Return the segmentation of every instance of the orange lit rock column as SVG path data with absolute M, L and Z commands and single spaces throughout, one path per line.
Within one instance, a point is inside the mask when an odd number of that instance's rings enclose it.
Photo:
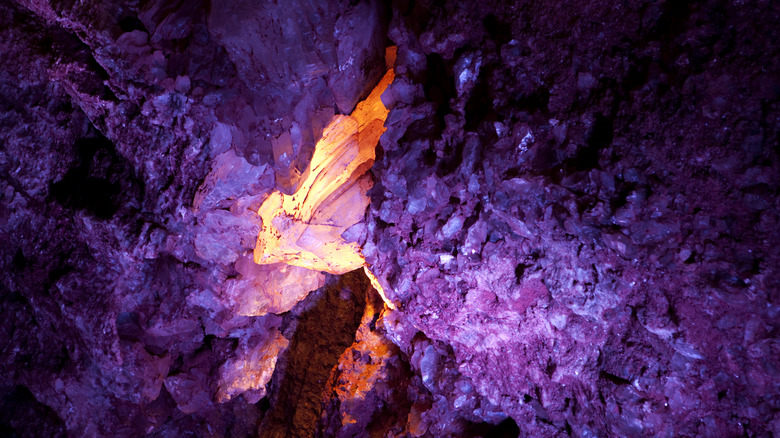
M 379 98 L 395 77 L 391 68 L 366 99 L 357 105 L 352 114 L 335 116 L 324 131 L 298 190 L 291 196 L 275 190 L 257 210 L 263 222 L 254 252 L 254 261 L 259 264 L 282 263 L 340 275 L 362 267 L 389 308 L 394 309 L 395 305 L 387 299 L 378 281 L 367 265 L 358 243 L 348 241 L 342 236 L 346 231 L 363 220 L 369 201 L 367 193 L 372 183 L 367 172 L 375 160 L 375 148 L 381 135 L 385 131 L 384 124 L 389 111 Z

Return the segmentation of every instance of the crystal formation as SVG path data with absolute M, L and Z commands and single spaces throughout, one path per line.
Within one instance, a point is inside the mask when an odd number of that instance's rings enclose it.
M 367 172 L 374 162 L 376 145 L 384 129 L 384 122 L 388 112 L 380 97 L 395 76 L 391 68 L 365 101 L 361 102 L 351 116 L 335 116 L 323 133 L 323 137 L 317 143 L 315 151 L 302 183 L 292 196 L 278 191 L 271 194 L 259 208 L 258 213 L 263 222 L 254 253 L 254 261 L 259 264 L 282 263 L 337 274 L 342 274 L 363 267 L 365 262 L 356 236 L 345 236 L 351 228 L 358 226 L 363 219 L 369 200 L 366 194 L 371 185 L 371 179 Z
M 346 1 L 0 0 L 0 403 L 0 436 L 43 437 L 317 436 L 322 437 L 577 437 L 780 436 L 780 153 L 780 1 L 575 0 L 564 2 L 505 1 L 361 0 Z M 393 80 L 381 97 L 388 112 L 381 135 L 360 121 L 356 107 L 387 70 L 381 51 L 397 45 Z M 258 235 L 288 224 L 299 237 L 271 242 L 270 265 L 254 263 Z M 306 217 L 282 207 L 311 175 L 335 177 L 333 186 L 311 179 Z M 310 164 L 317 143 L 335 115 L 336 156 Z M 370 268 L 339 275 L 288 264 L 296 260 L 329 269 L 361 268 L 361 253 Z M 362 153 L 361 132 L 380 138 L 374 155 Z M 280 207 L 263 218 L 257 213 L 268 198 Z M 371 189 L 359 171 L 373 159 Z M 343 266 L 328 255 L 332 247 L 349 256 Z

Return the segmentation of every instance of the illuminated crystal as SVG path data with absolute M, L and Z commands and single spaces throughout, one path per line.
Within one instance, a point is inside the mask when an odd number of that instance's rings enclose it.
M 366 266 L 359 243 L 343 238 L 345 231 L 362 220 L 369 202 L 366 193 L 372 183 L 367 172 L 375 159 L 375 147 L 383 131 L 388 110 L 381 101 L 381 95 L 394 78 L 394 72 L 390 69 L 367 99 L 359 103 L 351 116 L 337 115 L 325 129 L 298 190 L 292 196 L 277 191 L 271 194 L 257 211 L 263 223 L 254 252 L 254 261 L 259 264 L 285 263 L 296 266 L 338 274 L 342 274 Z
M 244 316 L 260 316 L 270 313 L 283 313 L 293 308 L 295 304 L 307 296 L 309 292 L 317 289 L 324 283 L 325 275 L 320 272 L 285 264 L 256 265 L 249 257 L 238 259 L 235 266 L 241 277 L 228 280 L 225 289 L 225 297 L 236 314 Z
M 289 341 L 274 327 L 266 327 L 265 331 L 256 332 L 252 337 L 244 336 L 240 337 L 240 341 L 235 356 L 227 360 L 220 369 L 220 378 L 218 384 L 217 401 L 223 403 L 241 394 L 250 403 L 257 403 L 266 393 L 266 385 L 271 379 L 279 354 L 288 347 Z

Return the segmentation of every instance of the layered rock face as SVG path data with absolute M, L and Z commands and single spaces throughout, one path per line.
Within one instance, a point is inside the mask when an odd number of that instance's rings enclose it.
M 21 0 L 0 4 L 0 241 L 0 374 L 0 435 L 9 436 L 761 436 L 780 436 L 778 195 L 780 110 L 780 11 L 772 2 L 454 2 L 412 1 L 276 2 L 56 2 Z M 393 79 L 380 101 L 390 110 L 383 128 L 373 125 L 350 151 L 363 160 L 323 158 L 345 172 L 344 185 L 331 186 L 308 215 L 284 210 L 301 231 L 325 223 L 328 232 L 302 242 L 316 264 L 293 266 L 283 250 L 268 265 L 254 263 L 270 233 L 287 229 L 261 206 L 315 186 L 306 183 L 314 147 L 332 121 L 350 120 L 362 130 L 359 105 L 386 72 L 385 47 L 397 45 Z M 307 268 L 358 267 L 366 260 L 375 279 L 356 271 L 338 276 Z M 346 244 L 358 261 L 328 258 L 328 243 Z

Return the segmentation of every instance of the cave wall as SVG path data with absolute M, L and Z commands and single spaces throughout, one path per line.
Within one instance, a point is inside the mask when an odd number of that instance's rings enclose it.
M 225 29 L 234 21 L 208 2 L 21 2 L 1 3 L 2 39 L 0 156 L 2 249 L 2 374 L 3 411 L 1 433 L 28 436 L 180 436 L 191 433 L 201 436 L 255 435 L 266 410 L 260 406 L 279 355 L 290 342 L 279 331 L 285 323 L 279 315 L 244 311 L 260 299 L 247 293 L 257 283 L 276 288 L 290 284 L 290 269 L 253 269 L 251 255 L 260 225 L 253 212 L 271 189 L 282 188 L 286 169 L 274 155 L 274 140 L 296 123 L 310 131 L 288 154 L 287 164 L 306 167 L 304 149 L 313 147 L 317 122 L 324 125 L 335 112 L 349 111 L 385 71 L 386 12 L 377 2 L 337 2 L 322 10 L 315 2 L 279 3 L 244 17 L 242 31 L 255 33 L 245 41 L 231 40 Z M 259 70 L 285 66 L 273 83 L 246 74 L 247 66 L 233 62 L 254 44 L 267 49 L 251 61 Z M 304 29 L 281 41 L 268 24 L 282 25 L 292 16 Z M 305 273 L 293 287 L 316 289 L 325 279 L 322 273 Z M 35 413 L 45 420 L 45 428 L 35 429 Z M 324 53 L 311 55 L 309 49 L 316 41 Z M 285 303 L 261 301 L 273 309 Z
M 655 436 L 780 436 L 778 356 L 778 148 L 780 80 L 779 7 L 771 2 L 573 2 L 331 2 L 87 2 L 22 0 L 0 4 L 0 45 L 5 61 L 0 69 L 0 335 L 0 434 L 11 436 Z M 349 112 L 384 72 L 384 45 L 397 45 L 396 78 L 382 99 L 391 110 L 377 150 L 363 252 L 396 310 L 390 312 L 359 272 L 341 277 L 252 264 L 251 254 L 260 225 L 254 212 L 272 189 L 291 191 L 330 115 Z M 288 306 L 255 291 L 295 288 L 296 300 Z
M 431 393 L 446 400 L 446 410 L 493 406 L 516 421 L 524 436 L 629 436 L 709 436 L 764 435 L 777 428 L 777 244 L 778 197 L 778 46 L 757 42 L 778 32 L 768 16 L 777 16 L 777 6 L 705 2 L 595 2 L 548 5 L 538 2 L 440 6 L 424 2 L 399 2 L 388 34 L 398 46 L 397 78 L 391 89 L 394 102 L 374 172 L 377 176 L 369 217 L 371 234 L 364 252 L 399 308 L 386 326 L 389 335 L 410 358 L 422 353 L 421 373 L 430 347 L 416 344 L 420 334 L 452 349 L 435 351 Z M 444 414 L 433 408 L 423 418 L 433 436 L 452 434 Z M 449 382 L 468 379 L 475 390 L 451 390 Z

